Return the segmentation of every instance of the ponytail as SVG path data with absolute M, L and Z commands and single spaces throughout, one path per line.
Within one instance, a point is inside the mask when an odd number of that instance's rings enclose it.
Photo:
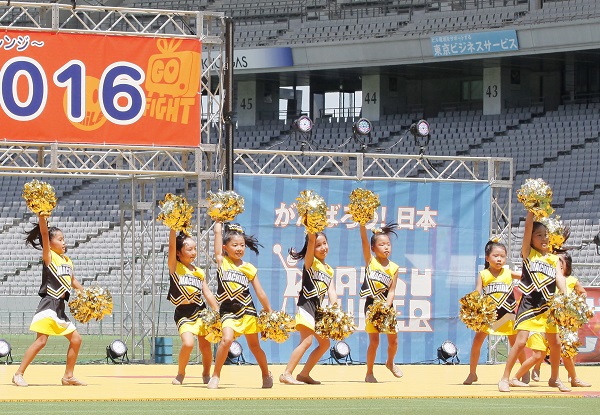
M 31 245 L 34 249 L 41 250 L 43 249 L 43 245 L 40 226 L 38 222 L 30 231 L 26 232 L 25 245 Z M 49 236 L 49 240 L 53 238 L 55 233 L 59 232 L 61 230 L 57 227 L 48 227 Z
M 235 224 L 225 223 L 224 226 L 223 243 L 226 244 L 230 240 L 232 236 L 237 235 L 243 236 L 246 247 L 247 247 L 258 255 L 259 251 L 258 247 L 262 247 L 255 236 L 245 234 L 244 230 L 239 224 Z
M 372 233 L 373 231 L 373 235 L 371 237 L 371 241 L 370 239 L 371 246 L 374 246 L 378 237 L 382 235 L 390 236 L 390 234 L 394 234 L 396 237 L 397 235 L 395 231 L 398 227 L 398 224 L 394 222 L 390 222 L 380 228 L 373 228 Z
M 304 259 L 306 255 L 308 246 L 308 239 L 309 235 L 307 234 L 305 237 L 305 241 L 303 246 L 301 250 L 299 252 L 294 249 L 295 248 L 290 248 L 288 252 L 291 258 L 295 260 L 297 260 Z M 314 235 L 316 239 L 318 236 L 322 236 L 326 239 L 327 239 L 324 233 L 322 232 L 318 232 Z

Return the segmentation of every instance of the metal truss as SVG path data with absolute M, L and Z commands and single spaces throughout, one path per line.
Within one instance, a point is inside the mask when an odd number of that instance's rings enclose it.
M 491 214 L 490 227 L 490 235 L 496 235 L 506 242 L 509 249 L 511 230 L 511 194 L 513 183 L 513 162 L 511 158 L 480 157 L 455 157 L 366 153 L 307 152 L 299 151 L 242 150 L 234 150 L 234 168 L 236 174 L 262 175 L 288 177 L 311 177 L 361 180 L 446 181 L 488 182 L 491 188 L 490 210 Z
M 154 355 L 155 319 L 155 235 L 156 201 L 165 195 L 156 195 L 156 179 L 163 177 L 184 177 L 186 186 L 196 184 L 199 196 L 205 194 L 212 181 L 221 179 L 221 158 L 218 150 L 221 146 L 223 130 L 223 112 L 225 53 L 225 15 L 219 12 L 179 11 L 97 6 L 50 3 L 0 2 L 0 28 L 7 30 L 25 30 L 129 36 L 140 36 L 174 38 L 194 38 L 202 42 L 202 66 L 200 84 L 202 99 L 201 146 L 194 148 L 139 146 L 111 146 L 75 143 L 16 142 L 0 141 L 0 175 L 32 176 L 39 178 L 54 176 L 68 177 L 111 178 L 120 180 L 121 270 L 122 285 L 121 300 L 121 338 L 128 343 L 132 358 L 146 362 Z M 206 205 L 205 200 L 197 200 L 199 248 L 205 249 L 205 258 L 209 257 L 208 233 L 199 234 L 207 227 L 200 212 Z M 128 200 L 124 200 L 124 194 L 129 194 Z
M 261 150 L 236 150 L 234 160 L 236 174 L 262 175 L 288 177 L 311 177 L 357 180 L 396 180 L 429 182 L 433 181 L 468 182 L 487 182 L 491 188 L 490 199 L 490 220 L 489 235 L 498 237 L 506 244 L 509 253 L 511 240 L 511 198 L 513 182 L 513 162 L 511 158 L 477 157 L 454 157 L 411 155 L 398 155 L 367 153 L 344 153 L 322 152 L 284 151 L 277 152 Z M 504 336 L 490 336 L 488 340 L 488 362 L 496 363 L 502 349 L 509 346 Z

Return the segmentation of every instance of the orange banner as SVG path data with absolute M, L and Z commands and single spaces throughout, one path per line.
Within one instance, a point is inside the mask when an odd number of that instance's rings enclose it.
M 164 38 L 23 31 L 5 31 L 0 37 L 0 139 L 15 141 L 32 141 L 126 145 L 146 145 L 194 147 L 200 145 L 201 100 L 200 89 L 201 55 L 201 43 L 199 39 Z

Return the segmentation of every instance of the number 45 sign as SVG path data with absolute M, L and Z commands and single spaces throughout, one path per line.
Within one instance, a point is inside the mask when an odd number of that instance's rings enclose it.
M 104 36 L 85 34 L 62 34 L 39 32 L 10 31 L 0 39 L 0 134 L 4 139 L 19 141 L 51 141 L 85 143 L 180 146 L 197 146 L 200 142 L 200 41 L 196 39 L 162 39 L 126 36 Z

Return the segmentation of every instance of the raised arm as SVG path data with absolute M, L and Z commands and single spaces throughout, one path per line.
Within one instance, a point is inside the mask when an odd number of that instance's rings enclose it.
M 367 233 L 366 227 L 364 225 L 360 225 L 360 230 L 362 246 L 363 255 L 365 262 L 366 265 L 368 266 L 370 262 L 371 258 L 371 254 L 370 243 Z
M 42 257 L 44 265 L 48 265 L 52 262 L 51 255 L 51 251 L 47 221 L 47 216 L 38 215 L 41 240 L 42 248 Z
M 220 267 L 222 263 L 223 259 L 223 226 L 222 222 L 215 222 L 213 229 L 214 233 L 214 255 L 218 266 Z
M 306 253 L 304 257 L 304 266 L 307 270 L 311 268 L 314 261 L 314 251 L 316 243 L 316 234 L 312 233 L 308 234 L 308 241 L 307 246 Z
M 511 275 L 512 279 L 519 279 L 519 281 L 522 277 L 522 271 L 512 271 L 511 269 Z
M 170 229 L 169 237 L 168 260 L 168 265 L 169 273 L 172 274 L 175 272 L 177 265 L 176 239 L 176 230 Z
M 529 256 L 531 248 L 531 241 L 533 226 L 534 217 L 533 213 L 528 211 L 526 218 L 524 232 L 522 240 L 522 246 L 521 255 L 524 260 Z

